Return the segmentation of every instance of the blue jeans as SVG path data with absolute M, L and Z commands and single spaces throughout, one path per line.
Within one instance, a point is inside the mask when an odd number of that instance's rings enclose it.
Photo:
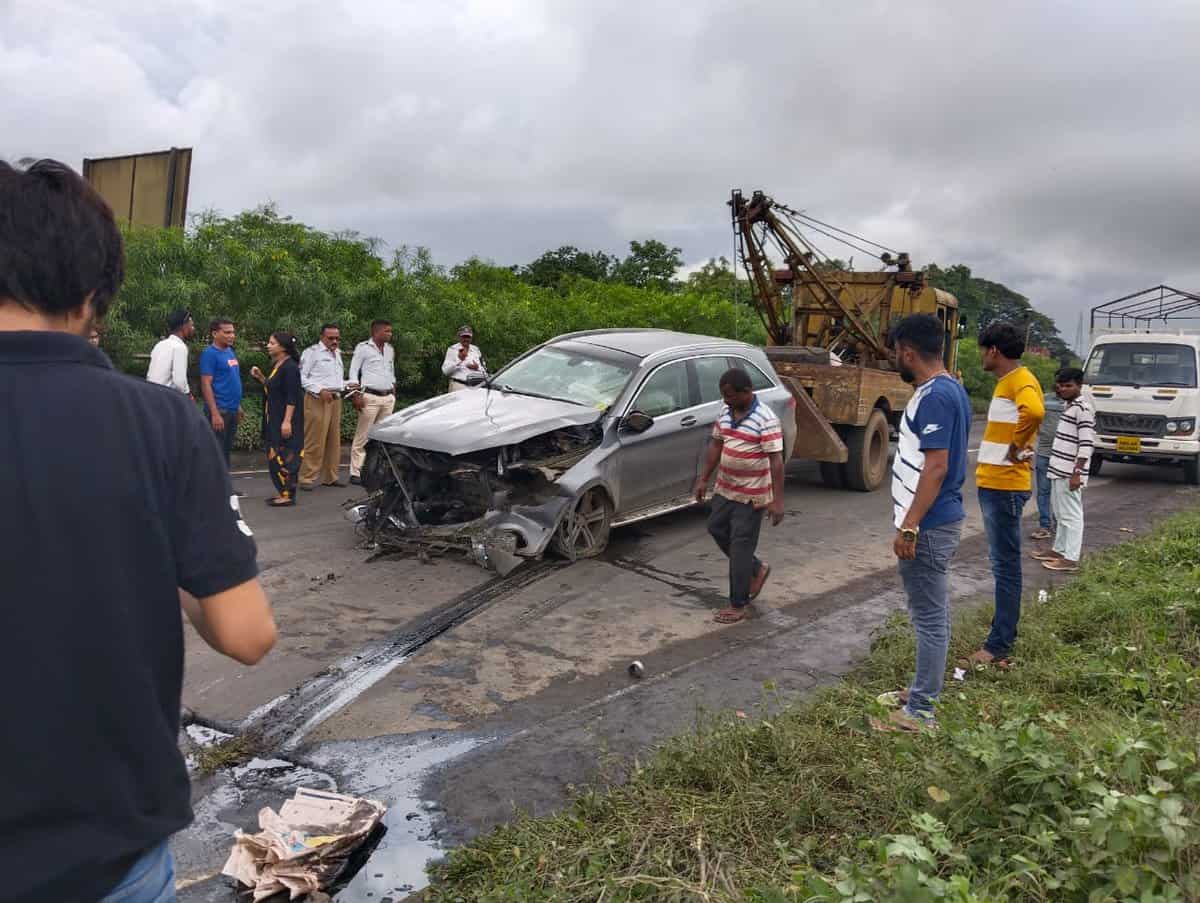
M 133 866 L 123 880 L 99 903 L 176 903 L 174 861 L 166 840 L 146 852 Z
M 1049 456 L 1037 455 L 1035 473 L 1036 471 L 1037 504 L 1040 528 L 1049 530 L 1052 526 L 1051 481 L 1049 477 L 1048 469 L 1050 460 Z
M 1007 656 L 1016 642 L 1022 595 L 1022 570 L 1020 525 L 1023 509 L 1030 497 L 1030 492 L 980 489 L 978 495 L 989 546 L 989 554 L 995 586 L 995 609 L 990 632 L 983 648 L 997 658 Z
M 916 668 L 905 711 L 911 717 L 928 718 L 933 716 L 933 705 L 942 690 L 950 636 L 950 621 L 948 567 L 958 548 L 961 536 L 961 521 L 921 531 L 918 535 L 915 560 L 899 560 L 898 568 L 908 599 L 908 609 L 916 636 Z

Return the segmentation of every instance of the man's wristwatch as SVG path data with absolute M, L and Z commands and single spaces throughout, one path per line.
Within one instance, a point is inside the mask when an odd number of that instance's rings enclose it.
M 920 531 L 919 527 L 915 527 L 911 528 L 900 528 L 900 533 L 905 542 L 915 543 L 918 537 Z

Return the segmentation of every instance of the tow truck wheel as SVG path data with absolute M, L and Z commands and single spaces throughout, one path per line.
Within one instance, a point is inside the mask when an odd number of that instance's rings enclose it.
M 1104 459 L 1100 456 L 1094 453 L 1090 460 L 1089 469 L 1089 476 L 1099 476 L 1102 469 Z
M 856 491 L 873 491 L 883 483 L 887 473 L 889 445 L 888 421 L 883 412 L 877 409 L 871 414 L 865 426 L 851 428 L 847 432 L 848 459 L 845 466 L 847 486 Z
M 846 468 L 844 464 L 835 462 L 819 462 L 820 475 L 825 486 L 832 489 L 844 489 L 846 486 L 846 478 L 845 474 Z
M 595 487 L 579 496 L 560 524 L 554 535 L 553 548 L 557 554 L 569 560 L 596 557 L 604 551 L 608 544 L 614 507 L 603 489 Z
M 1190 485 L 1200 485 L 1200 457 L 1192 457 L 1184 461 L 1183 470 L 1185 482 Z

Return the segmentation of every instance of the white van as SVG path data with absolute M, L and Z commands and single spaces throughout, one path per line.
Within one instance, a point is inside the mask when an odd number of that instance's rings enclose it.
M 1200 438 L 1196 432 L 1200 416 L 1200 391 L 1197 387 L 1197 353 L 1200 349 L 1200 335 L 1180 332 L 1097 331 L 1085 368 L 1085 394 L 1096 412 L 1096 439 L 1091 472 L 1098 475 L 1104 460 L 1149 464 L 1181 465 L 1187 483 L 1200 485 Z

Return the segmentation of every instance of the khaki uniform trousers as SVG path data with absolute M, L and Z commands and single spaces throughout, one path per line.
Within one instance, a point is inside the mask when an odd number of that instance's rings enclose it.
M 340 431 L 343 402 L 340 396 L 328 401 L 323 401 L 317 396 L 305 392 L 304 403 L 304 448 L 303 463 L 299 481 L 302 486 L 310 486 L 319 479 L 322 484 L 333 483 L 338 480 L 338 468 L 340 461 Z
M 364 392 L 362 396 L 365 405 L 358 412 L 357 426 L 351 450 L 350 471 L 352 476 L 359 476 L 365 459 L 365 449 L 370 428 L 377 422 L 394 412 L 395 394 L 380 396 Z

